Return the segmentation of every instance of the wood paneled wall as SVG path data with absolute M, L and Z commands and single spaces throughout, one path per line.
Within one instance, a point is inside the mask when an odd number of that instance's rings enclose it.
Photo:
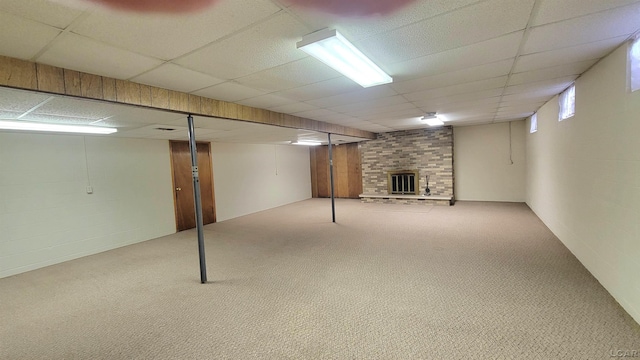
M 367 131 L 271 111 L 203 97 L 123 80 L 94 75 L 8 57 L 0 56 L 0 86 L 31 90 L 98 100 L 135 105 L 187 114 L 217 117 L 299 129 L 303 129 L 375 140 L 375 133 Z
M 360 153 L 358 143 L 350 143 L 348 144 L 334 145 L 332 149 L 333 156 L 334 184 L 334 196 L 340 198 L 351 198 L 358 199 L 362 191 L 362 177 Z M 310 149 L 312 192 L 312 197 L 330 197 L 330 183 L 328 146 L 317 146 Z

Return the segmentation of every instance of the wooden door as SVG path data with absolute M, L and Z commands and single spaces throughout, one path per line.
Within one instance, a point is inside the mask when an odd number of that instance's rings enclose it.
M 334 184 L 334 195 L 339 198 L 351 198 L 358 199 L 362 191 L 362 179 L 360 155 L 360 151 L 357 143 L 350 143 L 332 147 L 333 156 Z M 330 197 L 330 180 L 328 158 L 328 146 L 318 146 L 310 149 L 311 176 L 312 182 L 312 197 Z
M 191 167 L 191 156 L 188 142 L 184 141 L 170 141 L 173 178 L 175 208 L 177 231 L 181 231 L 196 227 L 193 183 Z M 215 222 L 215 207 L 210 143 L 197 143 L 198 168 L 200 185 L 203 217 L 203 224 L 209 224 Z

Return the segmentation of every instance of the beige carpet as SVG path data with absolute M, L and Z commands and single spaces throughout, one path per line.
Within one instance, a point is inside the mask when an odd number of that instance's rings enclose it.
M 200 285 L 195 231 L 189 231 L 0 280 L 0 359 L 559 359 L 608 359 L 616 350 L 640 350 L 640 328 L 524 204 L 458 202 L 454 207 L 405 206 L 361 203 L 356 200 L 337 201 L 337 224 L 330 223 L 330 205 L 327 199 L 314 199 L 205 227 L 206 246 L 210 284 Z

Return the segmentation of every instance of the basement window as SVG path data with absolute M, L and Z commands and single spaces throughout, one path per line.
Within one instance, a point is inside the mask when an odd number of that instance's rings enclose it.
M 640 89 L 640 36 L 632 44 L 629 51 L 630 73 L 630 87 L 632 92 Z
M 535 113 L 531 116 L 530 123 L 530 133 L 534 133 L 537 132 L 537 113 Z
M 573 84 L 559 95 L 559 116 L 558 120 L 561 121 L 569 118 L 575 116 L 575 84 Z

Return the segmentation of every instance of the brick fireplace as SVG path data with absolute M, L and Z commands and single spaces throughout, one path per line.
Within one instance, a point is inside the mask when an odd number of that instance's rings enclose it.
M 360 197 L 366 202 L 408 203 L 433 204 L 452 204 L 454 199 L 453 144 L 453 130 L 451 126 L 444 127 L 380 133 L 376 139 L 361 143 L 363 193 Z M 415 195 L 394 193 L 390 190 L 393 186 L 391 173 L 406 173 L 408 168 L 418 176 L 416 183 L 419 188 Z M 424 196 L 426 185 L 426 176 L 429 176 L 429 186 L 432 196 Z

